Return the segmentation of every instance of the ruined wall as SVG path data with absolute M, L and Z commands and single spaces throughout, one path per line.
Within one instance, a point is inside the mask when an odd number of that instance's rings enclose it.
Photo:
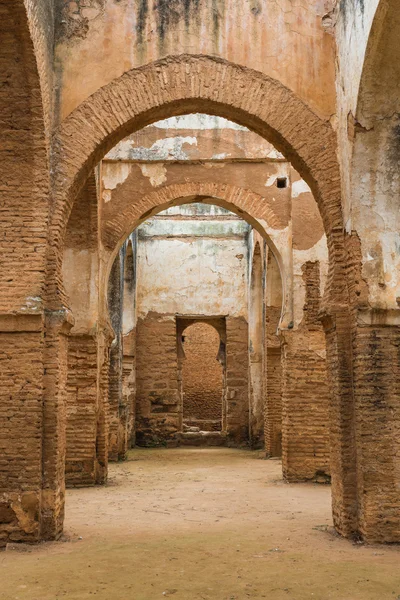
M 249 68 L 253 68 L 281 81 L 319 113 L 328 118 L 334 111 L 334 39 L 323 29 L 322 18 L 325 11 L 322 5 L 307 2 L 300 5 L 286 3 L 282 0 L 277 2 L 252 0 L 203 0 L 160 2 L 156 4 L 143 0 L 133 3 L 110 0 L 93 0 L 86 2 L 69 0 L 59 5 L 56 54 L 57 85 L 59 89 L 61 118 L 65 117 L 85 98 L 129 69 L 148 63 L 161 57 L 188 53 L 214 55 Z
M 189 205 L 170 209 L 141 226 L 138 230 L 138 273 L 137 310 L 138 316 L 144 316 L 151 310 L 161 313 L 213 316 L 229 314 L 238 315 L 247 315 L 247 291 L 246 287 L 247 267 L 247 249 L 245 237 L 249 229 L 248 224 L 224 210 L 217 207 L 196 205 L 196 214 L 189 218 L 192 210 Z
M 198 322 L 185 329 L 183 335 L 183 348 L 185 355 L 182 361 L 183 416 L 184 425 L 201 427 L 200 430 L 221 431 L 222 427 L 223 392 L 223 367 L 218 359 L 220 344 L 220 335 L 212 326 Z

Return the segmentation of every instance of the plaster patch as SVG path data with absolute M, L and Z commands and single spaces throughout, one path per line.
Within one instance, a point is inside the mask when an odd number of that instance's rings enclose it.
M 292 183 L 292 198 L 296 198 L 303 193 L 311 193 L 311 191 L 309 187 L 305 181 L 301 179 Z
M 165 160 L 169 159 L 182 160 L 186 160 L 191 157 L 182 149 L 185 144 L 193 145 L 197 146 L 197 138 L 193 136 L 175 136 L 177 137 L 164 138 L 156 141 L 148 148 L 144 146 L 136 147 L 131 139 L 126 139 L 122 141 L 113 149 L 107 154 L 106 158 L 114 160 Z
M 131 170 L 131 165 L 127 163 L 118 163 L 111 165 L 111 168 L 104 168 L 102 176 L 103 187 L 108 190 L 112 190 L 125 181 L 129 175 Z
M 229 153 L 221 153 L 217 154 L 214 154 L 212 157 L 212 159 L 219 160 L 227 158 L 232 155 Z
M 278 151 L 276 149 L 272 149 L 268 154 L 267 157 L 273 159 L 283 159 L 285 158 L 283 154 L 282 154 Z
M 190 114 L 173 117 L 154 123 L 154 126 L 161 129 L 193 129 L 197 130 L 212 129 L 231 129 L 245 131 L 249 131 L 248 128 L 244 127 L 224 118 L 216 116 L 204 114 L 205 113 L 194 113 Z
M 265 184 L 265 187 L 268 187 L 273 186 L 276 181 L 277 177 L 277 175 L 275 174 L 269 177 Z
M 143 175 L 149 178 L 150 182 L 153 187 L 157 187 L 161 185 L 167 181 L 167 172 L 164 164 L 144 164 L 139 166 Z

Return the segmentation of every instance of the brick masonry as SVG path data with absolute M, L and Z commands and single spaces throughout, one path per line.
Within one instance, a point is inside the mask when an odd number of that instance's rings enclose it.
M 66 486 L 93 485 L 96 480 L 96 446 L 97 424 L 97 340 L 93 336 L 85 335 L 71 335 L 68 340 L 68 366 L 66 415 L 67 421 L 66 444 Z

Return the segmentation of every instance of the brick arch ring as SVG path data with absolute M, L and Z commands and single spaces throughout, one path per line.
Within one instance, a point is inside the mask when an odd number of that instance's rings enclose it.
M 195 112 L 202 112 L 227 118 L 249 128 L 273 144 L 293 165 L 310 187 L 319 206 L 327 238 L 330 261 L 329 294 L 332 302 L 335 295 L 343 295 L 343 276 L 344 235 L 341 205 L 339 167 L 336 154 L 336 136 L 330 124 L 320 118 L 290 90 L 277 81 L 261 73 L 216 57 L 201 55 L 180 55 L 166 58 L 129 71 L 98 90 L 73 111 L 55 131 L 52 148 L 53 166 L 53 203 L 48 260 L 48 307 L 60 308 L 58 283 L 61 279 L 62 249 L 66 226 L 73 203 L 90 172 L 111 148 L 127 135 L 163 118 Z
M 278 226 L 279 221 L 271 208 L 266 205 L 265 198 L 251 190 L 218 182 L 196 182 L 192 181 L 162 187 L 132 202 L 125 209 L 110 217 L 107 221 L 102 232 L 102 241 L 108 256 L 104 270 L 101 274 L 101 288 L 107 291 L 112 265 L 120 249 L 133 230 L 145 221 L 165 209 L 195 201 L 218 205 L 231 211 L 245 220 L 256 229 L 266 241 L 278 264 L 281 274 L 283 299 L 280 326 L 283 330 L 290 327 L 293 321 L 293 286 L 291 233 L 288 227 L 284 228 Z M 102 308 L 108 313 L 106 296 L 104 295 L 105 304 Z

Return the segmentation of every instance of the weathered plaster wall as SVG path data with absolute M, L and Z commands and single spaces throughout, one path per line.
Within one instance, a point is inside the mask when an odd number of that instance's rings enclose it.
M 201 213 L 192 219 L 179 219 L 179 212 L 184 218 L 191 210 L 183 206 L 168 210 L 167 214 L 156 217 L 139 227 L 137 311 L 139 317 L 143 317 L 151 311 L 174 314 L 247 316 L 247 251 L 246 236 L 249 230 L 248 224 L 231 214 L 224 214 L 224 209 L 201 204 L 197 210 Z M 217 212 L 217 216 L 210 219 L 211 212 Z M 170 218 L 174 213 L 178 218 Z
M 323 28 L 324 3 L 289 3 L 284 0 L 262 2 L 258 0 L 195 0 L 187 2 L 176 0 L 154 4 L 146 0 L 133 2 L 109 0 L 93 0 L 89 3 L 70 0 L 59 5 L 56 54 L 58 79 L 57 84 L 61 118 L 65 117 L 81 102 L 96 90 L 130 69 L 150 62 L 161 57 L 186 53 L 215 55 L 262 72 L 281 81 L 326 119 L 334 112 L 334 39 Z
M 337 51 L 337 68 L 336 81 L 338 149 L 341 162 L 342 172 L 343 207 L 344 221 L 347 231 L 351 232 L 354 227 L 351 214 L 352 210 L 351 189 L 350 190 L 352 151 L 354 131 L 358 109 L 358 97 L 366 50 L 373 21 L 380 0 L 369 0 L 365 2 L 361 0 L 346 0 L 337 4 L 333 18 L 336 22 L 335 32 Z

